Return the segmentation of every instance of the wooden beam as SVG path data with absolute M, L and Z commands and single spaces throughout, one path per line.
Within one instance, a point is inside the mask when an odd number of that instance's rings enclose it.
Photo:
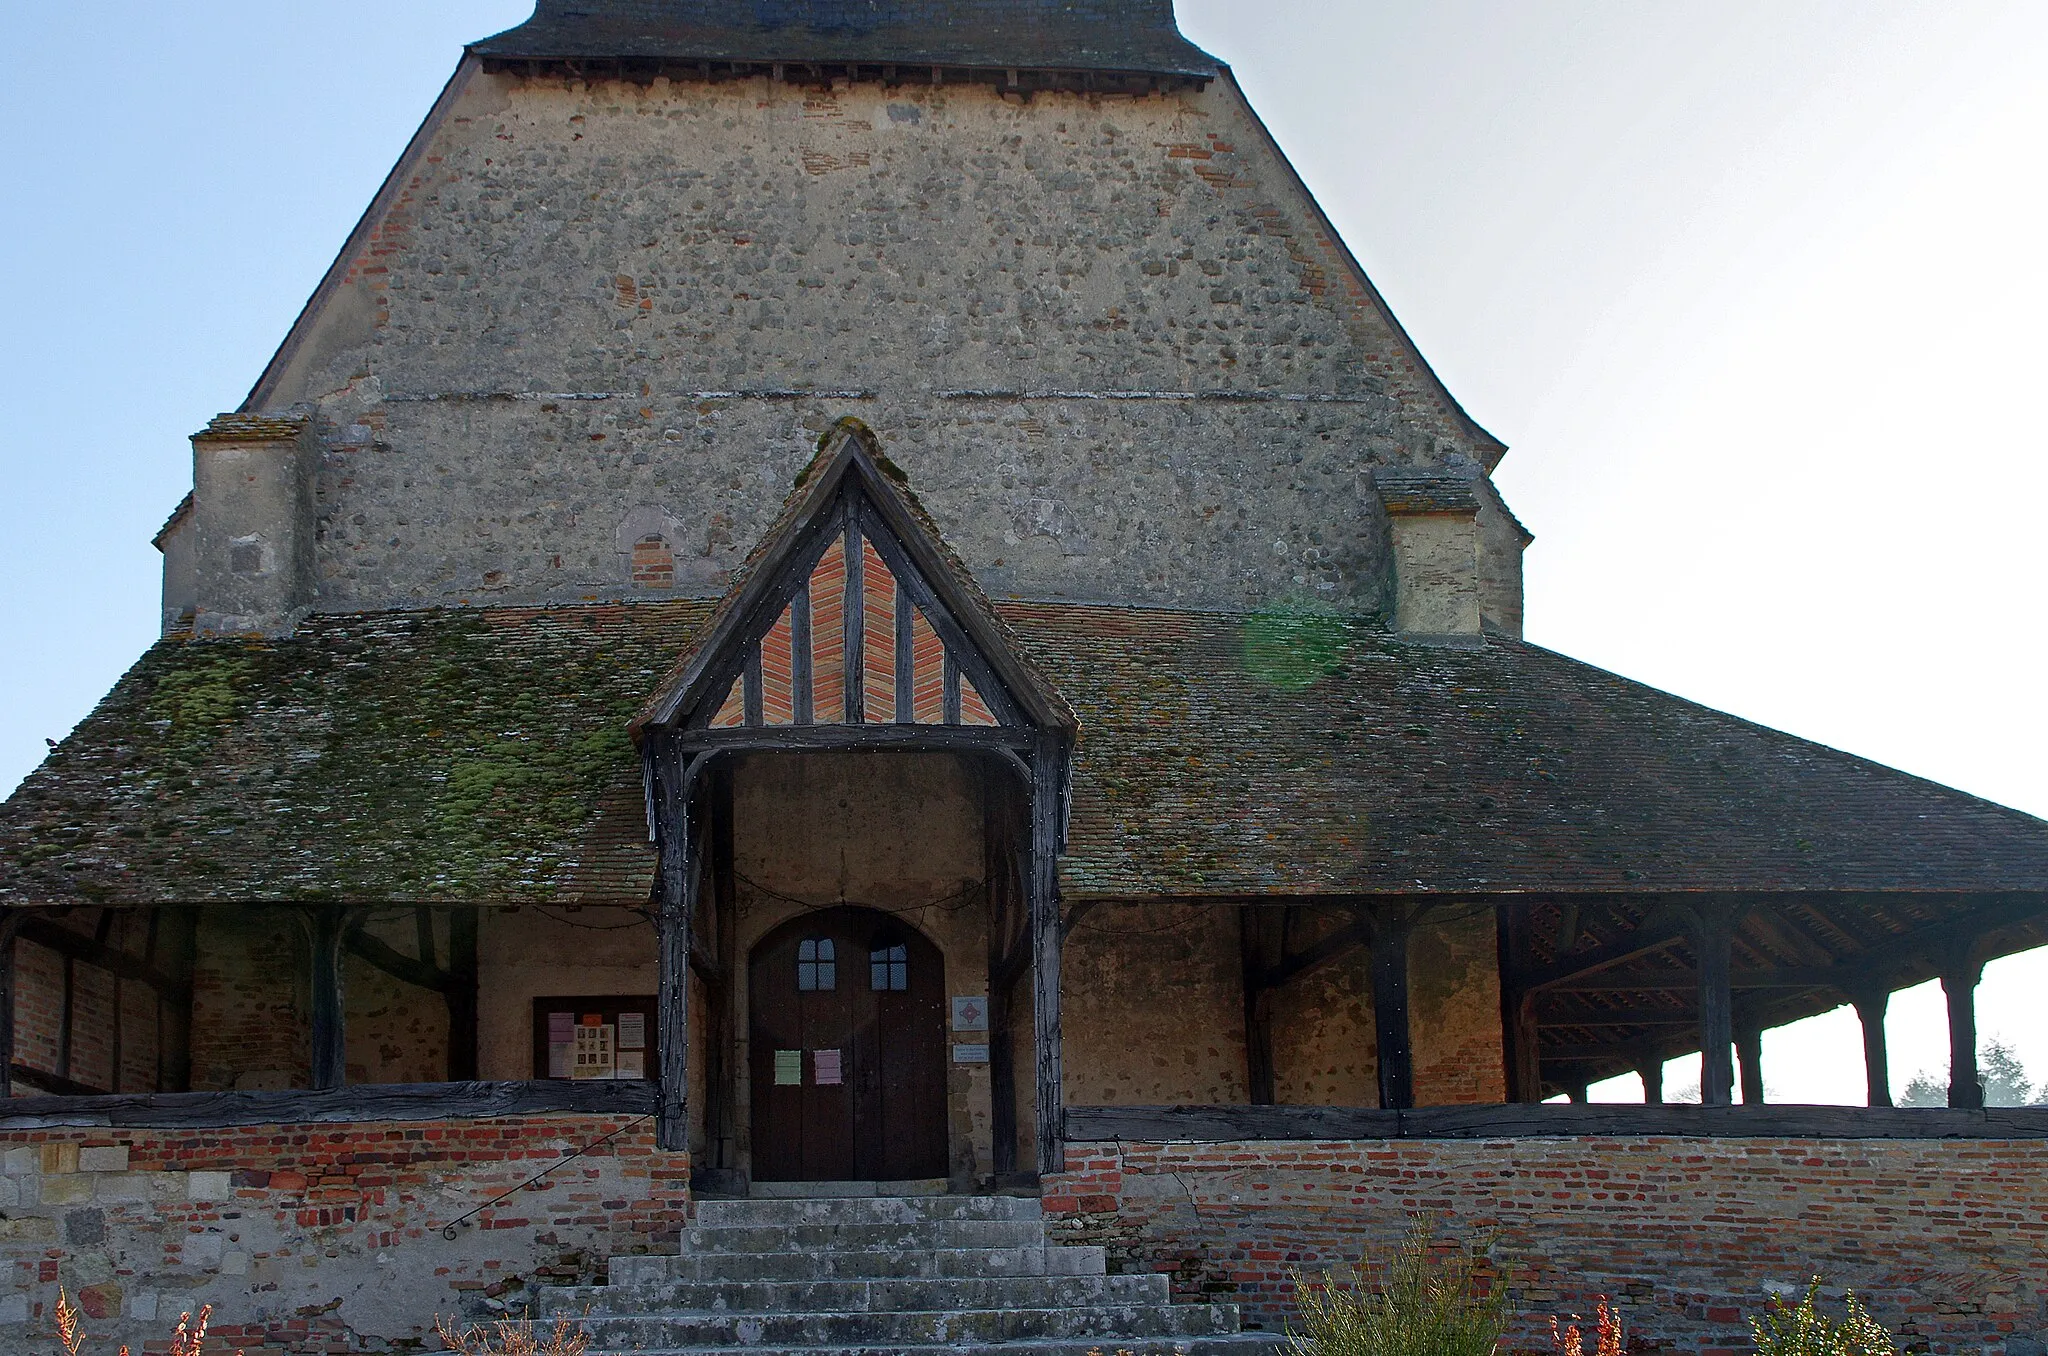
M 0 909 L 0 1103 L 11 1097 L 11 1083 L 15 1052 L 16 966 L 16 937 L 27 915 L 21 909 Z
M 1062 937 L 1058 880 L 1063 774 L 1063 755 L 1053 734 L 1041 732 L 1033 745 L 1030 793 L 1029 915 L 1032 935 L 1037 1157 L 1040 1176 L 1064 1171 L 1064 1110 L 1061 999 Z
M 1272 1023 L 1273 987 L 1265 977 L 1276 966 L 1284 947 L 1286 922 L 1292 909 L 1240 908 L 1240 936 L 1241 986 L 1246 1069 L 1247 1100 L 1254 1105 L 1275 1104 L 1277 1081 L 1275 1073 Z
M 1983 1107 L 1984 1095 L 1978 1067 L 1975 992 L 1984 965 L 1968 944 L 1950 949 L 1942 959 L 1940 978 L 1946 1001 L 1950 1041 L 1950 1069 L 1948 1105 L 1956 1109 L 1977 1109 Z
M 1526 905 L 1500 904 L 1495 907 L 1497 958 L 1503 1038 L 1504 1085 L 1509 1102 L 1536 1103 L 1543 1101 L 1539 1044 L 1540 1036 L 1535 997 L 1514 991 L 1509 976 L 1527 963 L 1529 952 L 1528 934 L 1531 926 Z
M 1854 1003 L 1862 1031 L 1868 1105 L 1874 1107 L 1891 1107 L 1893 1103 L 1889 1080 L 1887 1039 L 1885 1021 L 1890 994 L 1886 989 L 1879 987 L 1863 991 L 1854 997 Z
M 543 1080 L 526 1082 L 477 1082 L 398 1085 L 360 1085 L 338 1090 L 91 1095 L 13 1099 L 0 1105 L 0 1130 L 22 1130 L 71 1126 L 104 1126 L 146 1128 L 206 1128 L 324 1123 L 442 1121 L 545 1114 L 637 1116 L 654 1112 L 655 1092 L 651 1082 Z
M 180 982 L 160 967 L 110 945 L 95 936 L 88 936 L 41 917 L 22 917 L 18 921 L 20 939 L 53 951 L 68 960 L 82 962 L 107 971 L 116 977 L 146 983 L 162 992 L 177 992 Z
M 898 580 L 895 592 L 894 635 L 895 663 L 895 722 L 900 725 L 915 724 L 914 699 L 914 625 L 915 607 L 909 593 Z
M 433 965 L 431 961 L 409 956 L 358 926 L 349 933 L 344 942 L 347 952 L 382 972 L 408 984 L 438 993 L 446 992 L 452 976 Z
M 179 1094 L 190 1090 L 192 1065 L 191 1042 L 193 1003 L 193 977 L 197 962 L 200 910 L 191 906 L 166 906 L 158 910 L 156 960 L 170 984 L 159 990 L 158 1091 Z
M 311 1080 L 314 1090 L 333 1090 L 346 1086 L 346 1000 L 342 958 L 347 937 L 357 923 L 355 912 L 333 904 L 308 907 L 300 913 L 309 947 L 311 1006 Z
M 984 824 L 984 881 L 989 908 L 988 939 L 990 1074 L 993 1169 L 999 1180 L 1018 1173 L 1018 1105 L 1015 1048 L 1015 989 L 1031 954 L 1022 865 L 1017 850 L 1019 814 L 1009 779 L 985 769 L 982 781 Z
M 685 751 L 800 751 L 814 749 L 875 748 L 959 752 L 981 752 L 1005 748 L 1022 751 L 1031 743 L 1030 731 L 1007 727 L 867 724 L 858 726 L 833 724 L 825 726 L 695 729 L 676 735 L 676 748 Z
M 694 871 L 689 789 L 685 785 L 687 756 L 669 747 L 650 752 L 657 774 L 657 833 L 659 856 L 657 926 L 659 954 L 658 1008 L 659 1046 L 657 1143 L 665 1151 L 684 1152 L 688 1147 L 687 1101 L 690 1033 L 689 991 Z
M 1733 1009 L 1731 975 L 1735 907 L 1726 901 L 1710 900 L 1689 911 L 1693 928 L 1693 944 L 1699 963 L 1698 1008 L 1702 1063 L 1701 1093 L 1703 1106 L 1729 1106 L 1733 1095 L 1732 1039 Z
M 1513 986 L 1518 992 L 1531 993 L 1593 974 L 1666 949 L 1687 939 L 1688 934 L 1682 922 L 1672 922 L 1654 927 L 1642 928 L 1612 943 L 1518 973 L 1513 978 Z
M 479 1072 L 480 938 L 482 911 L 474 907 L 453 906 L 448 910 L 449 932 L 449 982 L 442 992 L 448 1015 L 448 1042 L 445 1068 L 450 1081 L 473 1081 Z
M 1636 1071 L 1643 1085 L 1645 1105 L 1663 1104 L 1664 1061 L 1653 1053 L 1636 1066 Z
M 1734 1037 L 1735 1052 L 1739 1074 L 1742 1104 L 1746 1106 L 1763 1105 L 1765 1098 L 1764 1081 L 1761 1066 L 1761 1027 L 1745 1022 L 1736 1026 Z
M 793 719 L 796 726 L 811 726 L 815 720 L 814 700 L 812 615 L 809 583 L 807 578 L 798 588 L 790 604 L 791 626 L 791 674 Z
M 1067 1135 L 1073 1142 L 1191 1143 L 1274 1140 L 1323 1141 L 1415 1139 L 1468 1140 L 1597 1136 L 1870 1140 L 2048 1140 L 2048 1108 L 1995 1108 L 1971 1111 L 1776 1105 L 1720 1108 L 1678 1104 L 1595 1103 L 1576 1105 L 1459 1105 L 1391 1111 L 1352 1107 L 1284 1105 L 1270 1106 L 1072 1107 L 1067 1114 Z
M 1376 922 L 1372 951 L 1372 976 L 1380 1105 L 1384 1110 L 1404 1110 L 1413 1106 L 1413 1063 L 1409 1014 L 1408 944 L 1412 918 L 1404 904 L 1382 905 Z
M 1277 988 L 1326 964 L 1334 962 L 1360 947 L 1371 945 L 1375 921 L 1370 913 L 1361 908 L 1351 920 L 1298 952 L 1280 955 L 1259 977 L 1264 987 Z

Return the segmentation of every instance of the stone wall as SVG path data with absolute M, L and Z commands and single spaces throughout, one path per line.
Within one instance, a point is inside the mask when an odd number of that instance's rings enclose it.
M 636 1126 L 491 1211 L 449 1243 L 441 1226 L 539 1172 L 544 1166 L 629 1124 L 601 1117 L 551 1116 L 462 1123 L 308 1125 L 186 1131 L 56 1129 L 0 1132 L 0 1349 L 51 1350 L 52 1311 L 61 1283 L 85 1309 L 91 1352 L 165 1337 L 181 1311 L 213 1303 L 216 1335 L 255 1356 L 419 1350 L 437 1314 L 481 1318 L 520 1306 L 529 1286 L 549 1280 L 600 1280 L 608 1256 L 676 1247 L 686 1202 L 688 1159 L 655 1151 L 647 1126 Z
M 1600 1294 L 1621 1302 L 1634 1351 L 1669 1350 L 1715 1356 L 1749 1346 L 1744 1317 L 1816 1273 L 1831 1287 L 1852 1286 L 1914 1351 L 2038 1356 L 2048 1335 L 2048 1141 L 1681 1139 L 1677 1138 L 1070 1144 L 1067 1172 L 1046 1181 L 1045 1206 L 1064 1240 L 1108 1244 L 1115 1267 L 1169 1273 L 1179 1296 L 1237 1299 L 1253 1321 L 1277 1328 L 1290 1316 L 1294 1273 L 1344 1265 L 1397 1243 L 1417 1215 L 1434 1221 L 1442 1238 L 1493 1238 L 1496 1258 L 1508 1267 L 1520 1317 L 1511 1346 L 1548 1350 L 1547 1315 L 1589 1311 Z
M 757 81 L 580 82 L 470 73 L 255 397 L 264 409 L 317 406 L 325 443 L 319 481 L 319 608 L 714 593 L 765 527 L 829 421 L 853 413 L 875 429 L 983 584 L 998 595 L 1239 606 L 1299 593 L 1354 611 L 1379 610 L 1388 590 L 1386 522 L 1367 479 L 1372 465 L 1421 462 L 1477 469 L 1497 452 L 1420 369 L 1231 82 L 1138 98 L 1048 93 L 1010 99 L 988 86 L 814 88 Z

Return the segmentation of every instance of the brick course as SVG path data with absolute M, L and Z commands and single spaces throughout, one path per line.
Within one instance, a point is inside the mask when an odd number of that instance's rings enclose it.
M 0 1333 L 0 1349 L 39 1348 L 48 1338 L 59 1283 L 81 1299 L 93 1351 L 162 1338 L 182 1311 L 215 1304 L 215 1334 L 253 1356 L 418 1350 L 437 1313 L 479 1318 L 521 1305 L 531 1283 L 599 1280 L 609 1255 L 676 1247 L 687 1201 L 688 1157 L 654 1150 L 650 1123 L 588 1116 L 548 1116 L 456 1123 L 331 1124 L 200 1130 L 56 1129 L 0 1132 L 0 1298 Z M 484 1212 L 451 1243 L 438 1232 L 459 1215 L 530 1178 L 564 1153 L 623 1130 L 615 1141 L 568 1164 L 542 1184 Z
M 1278 1328 L 1290 1314 L 1294 1272 L 1315 1273 L 1396 1243 L 1416 1214 L 1438 1221 L 1440 1237 L 1493 1236 L 1512 1269 L 1520 1321 L 1512 1345 L 1548 1349 L 1547 1314 L 1590 1311 L 1598 1294 L 1621 1301 L 1635 1351 L 1670 1350 L 1709 1356 L 1749 1346 L 1745 1316 L 1766 1306 L 1766 1285 L 1799 1285 L 1816 1272 L 1832 1287 L 1853 1286 L 1913 1351 L 2023 1356 L 2048 1336 L 2048 1146 L 2038 1141 L 1680 1139 L 1676 1138 L 1069 1145 L 1066 1172 L 1046 1181 L 1045 1206 L 1061 1239 L 1108 1245 L 1114 1268 L 1167 1272 L 1180 1298 L 1232 1298 L 1246 1305 L 1248 1319 Z

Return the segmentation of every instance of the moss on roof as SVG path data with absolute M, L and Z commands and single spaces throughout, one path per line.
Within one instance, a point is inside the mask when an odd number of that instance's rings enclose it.
M 290 641 L 241 642 L 168 639 L 154 646 L 12 797 L 0 817 L 0 899 L 15 902 L 103 900 L 129 903 L 300 898 L 644 901 L 651 879 L 637 757 L 626 735 L 626 720 L 709 609 L 693 602 L 620 607 L 414 612 L 311 619 Z

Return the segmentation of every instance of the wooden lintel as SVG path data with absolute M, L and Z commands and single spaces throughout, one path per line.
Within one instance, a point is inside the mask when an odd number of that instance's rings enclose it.
M 104 1126 L 150 1128 L 199 1128 L 253 1125 L 477 1119 L 553 1113 L 583 1115 L 641 1116 L 654 1111 L 654 1083 L 641 1081 L 554 1080 L 522 1082 L 463 1082 L 403 1085 L 363 1085 L 327 1091 L 262 1091 L 16 1098 L 0 1106 L 0 1131 L 65 1126 Z
M 677 747 L 686 750 L 713 751 L 796 751 L 822 749 L 881 748 L 937 751 L 1020 750 L 1028 748 L 1032 738 L 1030 730 L 1003 727 L 882 724 L 837 724 L 708 729 L 694 729 L 677 736 Z
M 1074 1107 L 1066 1113 L 1068 1139 L 1076 1143 L 1115 1141 L 1149 1143 L 1296 1140 L 1309 1141 L 1607 1136 L 1751 1137 L 1845 1139 L 2048 1139 L 2048 1108 L 1906 1109 L 1776 1105 L 1719 1107 L 1592 1103 L 1579 1105 L 1529 1104 L 1447 1106 L 1391 1111 L 1352 1107 L 1283 1105 L 1275 1106 Z

